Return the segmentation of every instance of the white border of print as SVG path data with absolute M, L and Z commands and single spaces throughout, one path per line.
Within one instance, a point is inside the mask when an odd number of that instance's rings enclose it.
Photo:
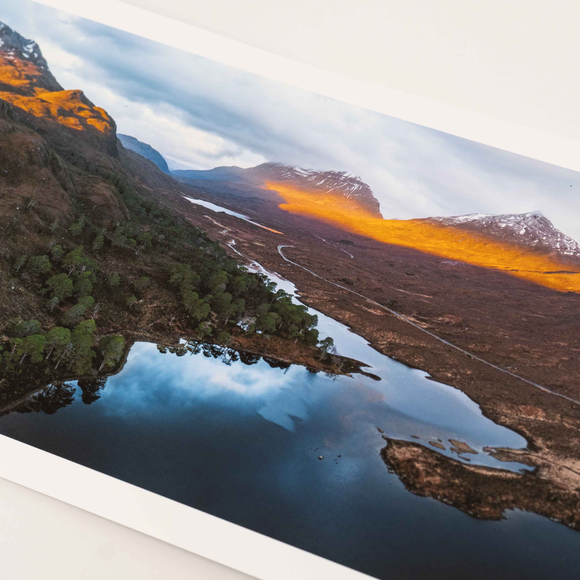
M 319 580 L 326 577 L 335 580 L 355 580 L 369 577 L 335 563 L 95 471 L 6 437 L 0 435 L 0 476 L 31 489 L 255 577 L 261 580 Z M 40 3 L 276 80 L 409 121 L 572 169 L 580 170 L 580 142 L 574 141 L 469 112 L 383 87 L 352 79 L 290 60 L 115 0 L 34 0 Z

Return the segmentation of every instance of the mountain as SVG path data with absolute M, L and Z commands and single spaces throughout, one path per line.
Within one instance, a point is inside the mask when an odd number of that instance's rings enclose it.
M 380 205 L 369 186 L 358 177 L 352 174 L 342 171 L 319 171 L 288 166 L 276 163 L 265 163 L 249 170 L 265 181 L 277 181 L 290 182 L 298 188 L 324 193 L 338 194 L 355 201 L 373 213 L 380 216 Z
M 19 112 L 35 118 L 33 125 L 37 133 L 43 136 L 51 134 L 54 140 L 60 140 L 60 146 L 71 149 L 71 154 L 81 154 L 81 149 L 97 147 L 102 153 L 113 156 L 117 155 L 116 124 L 102 108 L 96 106 L 79 90 L 64 90 L 51 73 L 38 45 L 33 41 L 24 38 L 4 24 L 0 24 L 0 100 L 17 108 Z M 57 125 L 73 130 L 78 136 L 75 146 L 71 147 L 67 132 L 62 132 Z
M 542 284 L 542 277 L 571 279 L 580 275 L 539 271 L 538 283 L 511 274 L 515 265 L 500 263 L 500 268 L 470 266 L 462 246 L 467 228 L 491 229 L 485 220 L 462 217 L 450 226 L 440 220 L 437 228 L 415 228 L 401 220 L 385 220 L 386 229 L 417 233 L 417 240 L 436 243 L 423 233 L 449 228 L 459 265 L 426 248 L 379 240 L 345 230 L 343 221 L 305 219 L 278 207 L 276 193 L 262 188 L 264 181 L 285 182 L 310 191 L 338 191 L 348 199 L 362 199 L 379 211 L 357 179 L 339 172 L 317 172 L 270 164 L 250 169 L 218 168 L 178 182 L 140 154 L 125 148 L 117 137 L 115 121 L 79 90 L 65 91 L 53 77 L 37 46 L 2 25 L 0 29 L 0 410 L 40 386 L 83 378 L 82 383 L 115 371 L 123 362 L 119 339 L 155 342 L 175 352 L 179 338 L 225 343 L 238 350 L 266 354 L 277 365 L 299 361 L 313 371 L 347 372 L 350 367 L 323 363 L 321 352 L 308 346 L 318 340 L 309 320 L 265 285 L 263 279 L 237 267 L 234 257 L 240 254 L 275 271 L 295 283 L 306 302 L 352 328 L 379 351 L 467 393 L 490 419 L 524 435 L 533 453 L 518 449 L 509 460 L 535 466 L 524 474 L 496 470 L 505 482 L 520 478 L 519 498 L 537 483 L 545 488 L 545 501 L 577 513 L 579 482 L 572 469 L 580 457 L 580 408 L 554 394 L 578 400 L 580 368 L 579 291 L 558 292 Z M 188 202 L 184 196 L 218 202 L 220 195 L 252 220 L 244 220 Z M 407 455 L 406 468 L 391 462 L 397 472 L 423 475 L 426 468 L 444 481 L 443 467 Z M 473 496 L 453 469 L 449 472 L 460 494 Z M 415 491 L 441 499 L 438 489 L 418 485 Z M 246 314 L 260 334 L 241 331 Z M 510 490 L 489 486 L 489 495 L 504 496 Z M 524 239 L 525 235 L 501 223 L 498 228 Z M 439 442 L 422 440 L 421 450 Z M 536 502 L 516 507 L 538 510 Z M 442 495 L 456 506 L 456 494 Z M 532 239 L 546 241 L 548 230 Z M 401 464 L 404 450 L 393 458 Z M 563 520 L 561 513 L 543 513 Z M 525 272 L 539 270 L 525 265 Z
M 171 172 L 175 175 L 191 182 L 202 184 L 207 188 L 214 181 L 214 189 L 227 189 L 229 193 L 241 195 L 253 194 L 259 197 L 272 197 L 273 191 L 261 189 L 268 182 L 273 183 L 277 182 L 292 186 L 299 190 L 304 190 L 310 193 L 335 194 L 356 202 L 376 217 L 382 217 L 379 202 L 374 196 L 370 187 L 357 176 L 343 171 L 320 171 L 289 166 L 279 163 L 265 163 L 254 167 L 245 169 L 237 167 L 219 167 L 209 170 L 183 170 Z
M 309 193 L 334 194 L 356 202 L 375 217 L 381 218 L 380 205 L 369 186 L 358 177 L 342 171 L 319 171 L 294 167 L 278 163 L 266 163 L 247 169 L 234 166 L 217 167 L 210 170 L 184 170 L 171 172 L 179 179 L 191 184 L 212 195 L 227 198 L 228 202 L 239 205 L 242 210 L 244 205 L 250 207 L 249 201 L 240 198 L 259 198 L 278 202 L 271 196 L 276 196 L 276 183 L 288 185 Z M 543 251 L 556 256 L 571 258 L 580 258 L 580 244 L 554 227 L 552 223 L 538 211 L 519 214 L 472 214 L 449 217 L 433 217 L 414 220 L 410 222 L 433 224 L 480 234 L 501 242 Z M 255 203 L 250 206 L 259 212 L 269 212 L 266 206 Z M 272 186 L 267 189 L 263 189 L 267 182 Z
M 141 155 L 152 162 L 162 171 L 167 174 L 171 174 L 167 163 L 163 156 L 159 152 L 149 145 L 131 136 L 120 134 L 116 135 L 126 149 L 129 149 Z
M 0 69 L 0 91 L 8 90 L 26 96 L 33 96 L 42 92 L 63 90 L 50 71 L 39 47 L 36 42 L 27 39 L 0 22 L 0 51 L 2 55 L 2 65 Z
M 550 252 L 564 256 L 580 257 L 580 244 L 554 227 L 550 221 L 539 212 L 531 212 L 519 214 L 501 214 L 497 215 L 481 214 L 471 214 L 452 217 L 434 217 L 427 220 L 441 225 L 460 228 L 467 231 L 479 233 L 503 242 Z
M 190 180 L 234 182 L 239 182 L 260 183 L 252 177 L 251 172 L 247 169 L 241 168 L 237 166 L 220 166 L 209 170 L 173 170 L 172 173 L 175 176 Z

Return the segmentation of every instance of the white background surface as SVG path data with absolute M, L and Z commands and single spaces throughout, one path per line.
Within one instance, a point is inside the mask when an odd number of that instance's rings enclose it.
M 197 579 L 244 580 L 250 577 L 221 565 L 82 510 L 0 478 L 0 579 L 5 580 L 103 580 L 186 580 Z
M 189 0 L 125 0 L 247 43 L 322 68 L 520 124 L 568 138 L 580 139 L 580 119 L 577 111 L 580 100 L 580 85 L 576 80 L 576 62 L 580 49 L 580 6 L 575 2 L 493 1 L 482 2 L 414 0 L 387 2 L 383 0 L 282 0 L 214 0 L 202 3 Z M 1 580 L 103 578 L 114 579 L 248 578 L 187 552 L 5 480 L 0 480 L 0 558 L 2 562 Z
M 278 54 L 355 78 L 373 82 L 494 117 L 574 139 L 580 139 L 580 84 L 576 71 L 580 45 L 580 2 L 565 0 L 357 0 L 213 0 L 206 2 L 187 0 L 123 0 L 128 3 L 154 10 L 160 13 Z

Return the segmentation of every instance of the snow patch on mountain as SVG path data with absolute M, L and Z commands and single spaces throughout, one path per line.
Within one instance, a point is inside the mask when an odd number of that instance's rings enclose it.
M 429 219 L 443 225 L 450 226 L 459 226 L 463 228 L 496 238 L 502 241 L 549 251 L 556 252 L 562 255 L 580 257 L 580 245 L 577 241 L 561 232 L 539 211 L 518 214 L 472 214 L 450 217 L 435 217 Z
M 27 67 L 33 66 L 37 69 L 38 73 L 33 75 L 36 81 L 30 84 L 40 90 L 53 91 L 62 91 L 63 89 L 50 72 L 46 61 L 43 56 L 39 46 L 36 42 L 25 38 L 5 24 L 0 22 L 0 67 L 2 64 L 2 60 L 9 63 L 12 69 L 22 69 L 18 61 L 25 62 Z M 29 67 L 23 72 L 23 76 L 32 74 Z
M 210 170 L 180 170 L 172 171 L 172 175 L 194 182 L 203 183 L 203 187 L 209 187 L 212 182 L 219 185 L 221 191 L 229 187 L 229 193 L 236 195 L 242 195 L 254 194 L 262 197 L 273 195 L 264 189 L 265 182 L 280 182 L 289 181 L 295 188 L 306 190 L 312 193 L 330 193 L 354 200 L 377 218 L 382 218 L 379 201 L 375 198 L 370 187 L 357 176 L 344 171 L 322 171 L 291 166 L 280 163 L 269 162 L 250 168 L 242 168 L 234 166 L 217 167 Z M 236 188 L 236 184 L 243 184 L 244 189 Z
M 380 213 L 380 205 L 369 186 L 358 176 L 348 172 L 335 170 L 325 171 L 293 167 L 278 163 L 265 163 L 247 170 L 261 176 L 264 180 L 279 181 L 290 181 L 297 187 L 316 190 L 322 193 L 331 193 L 340 195 L 348 199 L 354 200 L 379 217 L 382 217 Z
M 11 30 L 10 28 L 3 24 L 0 28 L 0 48 L 5 57 L 14 58 L 13 57 L 30 59 L 32 57 L 34 59 L 38 59 L 40 50 L 36 42 L 31 40 L 26 39 L 16 32 Z M 44 66 L 46 64 L 43 58 L 40 64 Z

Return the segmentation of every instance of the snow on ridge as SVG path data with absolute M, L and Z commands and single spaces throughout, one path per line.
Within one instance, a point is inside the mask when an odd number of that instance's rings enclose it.
M 449 217 L 435 217 L 430 219 L 449 226 L 464 226 L 481 233 L 522 245 L 552 250 L 564 255 L 580 257 L 580 245 L 577 241 L 560 231 L 539 211 L 517 214 L 471 214 Z
M 30 60 L 34 57 L 34 59 L 39 59 L 40 50 L 37 43 L 33 40 L 26 39 L 0 21 L 0 46 L 5 58 L 12 60 L 16 57 L 22 58 Z
M 348 199 L 354 199 L 375 213 L 380 214 L 380 205 L 374 196 L 372 190 L 360 177 L 345 171 L 331 170 L 323 171 L 289 166 L 279 163 L 268 162 L 251 169 L 256 171 L 262 178 L 293 181 L 298 185 L 312 187 L 324 193 L 336 193 Z
M 474 221 L 489 217 L 493 217 L 492 215 L 479 213 L 472 214 L 468 214 L 460 216 L 456 216 L 448 218 L 432 218 L 434 219 L 444 221 L 453 221 L 456 223 L 462 223 Z

